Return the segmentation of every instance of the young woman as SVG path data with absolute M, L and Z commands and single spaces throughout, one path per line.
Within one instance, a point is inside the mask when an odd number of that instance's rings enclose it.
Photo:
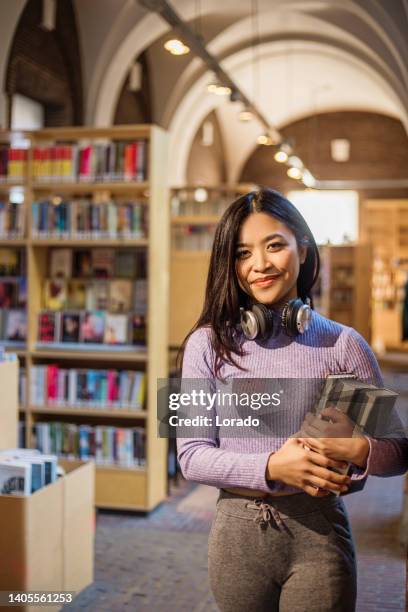
M 185 478 L 220 488 L 216 514 L 209 537 L 209 581 L 221 612 L 275 611 L 286 612 L 351 612 L 355 609 L 356 587 L 355 551 L 345 506 L 337 494 L 351 490 L 370 473 L 384 475 L 403 473 L 405 447 L 396 440 L 314 437 L 313 432 L 322 425 L 309 415 L 305 420 L 302 437 L 289 437 L 280 430 L 269 436 L 224 436 L 217 433 L 203 437 L 177 438 L 178 458 Z M 209 268 L 204 306 L 200 318 L 185 342 L 182 375 L 183 379 L 230 380 L 238 378 L 323 379 L 330 374 L 347 373 L 380 384 L 381 377 L 377 363 L 368 345 L 357 332 L 308 310 L 311 291 L 319 272 L 319 256 L 315 241 L 304 219 L 291 203 L 276 191 L 262 189 L 239 198 L 228 208 L 217 227 Z M 352 464 L 352 477 L 328 469 L 344 466 L 346 461 Z M 302 394 L 298 394 L 296 409 L 306 415 L 309 407 L 302 404 Z

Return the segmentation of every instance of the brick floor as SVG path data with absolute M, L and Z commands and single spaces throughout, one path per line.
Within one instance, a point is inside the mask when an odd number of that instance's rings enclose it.
M 216 612 L 216 607 L 209 589 L 207 574 L 207 538 L 212 514 L 207 511 L 196 513 L 176 512 L 177 503 L 195 487 L 191 483 L 181 482 L 167 501 L 148 517 L 106 512 L 98 513 L 95 555 L 95 582 L 76 598 L 73 604 L 63 609 L 72 611 L 119 612 L 123 610 L 181 612 Z M 385 479 L 370 478 L 364 491 L 344 498 L 350 515 L 358 553 L 358 612 L 395 612 L 404 610 L 405 574 L 405 554 L 398 542 L 399 517 L 402 500 L 402 477 Z

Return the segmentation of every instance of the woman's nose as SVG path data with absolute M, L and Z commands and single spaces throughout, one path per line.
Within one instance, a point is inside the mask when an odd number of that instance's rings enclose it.
M 269 261 L 266 253 L 265 253 L 261 251 L 259 252 L 254 254 L 255 256 L 253 266 L 255 271 L 263 271 L 271 267 L 272 265 Z

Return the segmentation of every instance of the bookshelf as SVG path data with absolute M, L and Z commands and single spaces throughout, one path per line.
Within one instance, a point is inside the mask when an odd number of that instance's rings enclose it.
M 369 246 L 365 244 L 351 244 L 349 245 L 324 245 L 319 248 L 321 259 L 321 271 L 317 288 L 314 293 L 316 309 L 327 317 L 345 325 L 353 327 L 369 341 L 370 337 L 370 327 L 367 312 L 370 302 L 371 251 Z
M 372 344 L 379 353 L 387 349 L 408 350 L 408 341 L 402 341 L 402 311 L 405 294 L 405 286 L 408 279 L 408 200 L 394 200 L 368 200 L 363 203 L 361 224 L 362 228 L 362 238 L 372 245 L 373 257 L 372 296 L 371 294 L 372 314 L 371 322 L 372 330 Z
M 254 189 L 254 185 L 240 184 L 238 185 L 222 185 L 210 187 L 188 186 L 171 190 L 170 198 L 171 210 L 170 313 L 171 326 L 170 333 L 170 346 L 174 348 L 180 346 L 185 336 L 197 320 L 203 305 L 206 281 L 213 238 L 216 226 L 226 208 L 238 197 Z
M 159 126 L 133 125 L 108 128 L 49 128 L 17 135 L 9 132 L 0 132 L 0 204 L 0 248 L 24 253 L 27 281 L 27 331 L 25 343 L 0 341 L 5 348 L 17 353 L 26 374 L 22 384 L 26 402 L 20 405 L 20 420 L 25 424 L 25 446 L 34 446 L 38 424 L 44 435 L 48 428 L 75 426 L 83 432 L 87 427 L 93 451 L 98 428 L 105 431 L 110 447 L 117 450 L 122 430 L 126 435 L 127 461 L 108 462 L 108 457 L 96 462 L 96 507 L 149 512 L 167 496 L 167 440 L 157 438 L 156 394 L 158 378 L 167 378 L 169 259 L 169 225 L 168 194 L 166 185 L 167 135 Z M 120 312 L 127 340 L 124 345 L 106 344 L 106 330 L 102 342 L 62 342 L 60 333 L 54 342 L 40 342 L 41 324 L 40 313 L 44 312 L 44 298 L 54 252 L 59 249 L 71 251 L 73 260 L 81 252 L 88 252 L 93 262 L 95 253 L 102 251 L 116 263 L 119 254 L 134 255 L 137 274 L 128 280 L 132 285 L 132 308 Z M 104 372 L 114 372 L 117 393 L 125 386 L 129 402 L 139 380 L 138 392 L 144 404 L 136 408 L 120 406 L 123 397 L 102 395 L 92 405 L 92 398 L 85 404 L 69 405 L 68 382 L 74 373 L 84 371 L 87 384 L 96 371 L 99 393 L 110 382 Z M 138 259 L 145 264 L 146 341 L 136 340 L 134 309 L 134 285 L 139 277 Z M 33 402 L 33 385 L 46 380 L 46 391 L 50 392 L 49 379 L 38 378 L 39 369 L 44 368 L 47 378 L 55 365 L 58 370 L 58 401 Z M 20 234 L 2 231 L 1 216 L 11 198 L 18 199 L 23 221 Z M 4 151 L 11 145 L 25 149 L 22 159 L 8 172 Z M 68 290 L 72 283 L 92 284 L 96 277 L 79 278 L 73 264 L 72 275 L 66 281 Z M 140 444 L 137 464 L 128 461 L 133 434 L 133 445 Z M 116 267 L 112 277 L 96 279 L 105 283 L 111 300 L 112 283 L 117 280 Z M 78 309 L 82 341 L 85 333 L 83 326 L 85 307 Z M 57 317 L 61 320 L 69 310 L 63 302 Z M 69 448 L 71 458 L 79 449 L 75 445 Z M 100 317 L 106 323 L 111 306 Z M 61 393 L 65 393 L 65 401 L 61 404 Z

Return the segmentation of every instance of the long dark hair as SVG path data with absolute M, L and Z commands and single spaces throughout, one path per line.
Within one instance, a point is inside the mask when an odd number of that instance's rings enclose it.
M 247 306 L 248 296 L 239 286 L 235 269 L 236 253 L 236 246 L 241 225 L 248 216 L 255 212 L 267 213 L 285 224 L 294 234 L 298 247 L 307 244 L 307 252 L 305 260 L 301 265 L 297 281 L 297 294 L 303 301 L 309 299 L 313 308 L 311 291 L 319 275 L 320 261 L 317 245 L 309 227 L 303 217 L 294 205 L 278 192 L 267 188 L 263 188 L 258 191 L 253 191 L 240 197 L 232 203 L 224 213 L 216 229 L 210 261 L 203 308 L 198 320 L 184 340 L 179 352 L 177 362 L 181 363 L 187 340 L 196 329 L 207 326 L 211 327 L 212 335 L 211 343 L 215 354 L 215 376 L 218 376 L 223 361 L 244 369 L 234 360 L 234 355 L 242 356 L 243 352 L 237 337 L 236 330 L 240 316 L 240 306 Z

